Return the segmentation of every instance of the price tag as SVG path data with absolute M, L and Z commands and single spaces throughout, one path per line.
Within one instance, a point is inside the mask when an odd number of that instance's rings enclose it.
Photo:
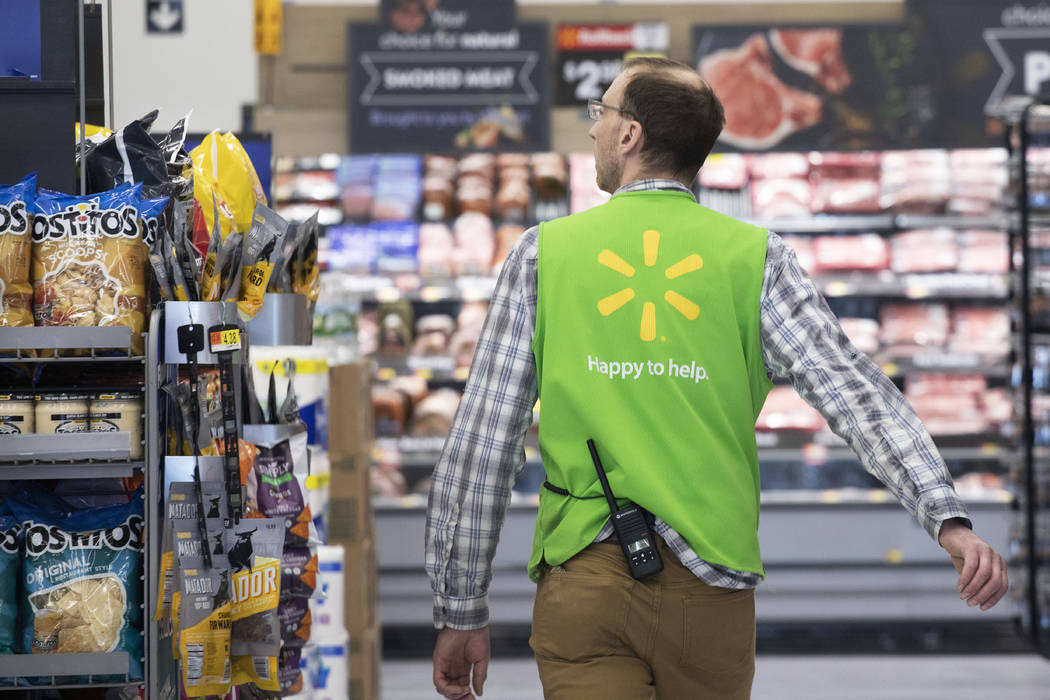
M 851 287 L 846 282 L 840 281 L 833 281 L 828 283 L 825 288 L 825 294 L 828 296 L 844 296 L 850 293 Z
M 383 381 L 388 381 L 396 376 L 396 369 L 389 367 L 383 367 L 378 369 L 377 374 L 377 378 Z
M 458 367 L 453 370 L 452 374 L 453 378 L 459 381 L 466 381 L 469 375 L 469 367 Z
M 214 353 L 229 352 L 241 349 L 240 328 L 212 328 L 209 333 L 209 340 L 211 352 Z

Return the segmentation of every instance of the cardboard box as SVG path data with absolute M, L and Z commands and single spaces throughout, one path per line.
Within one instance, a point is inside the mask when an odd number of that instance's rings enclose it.
M 330 494 L 328 528 L 328 538 L 330 542 L 349 546 L 371 537 L 374 531 L 374 519 L 371 501 L 370 474 L 371 459 L 364 455 L 351 458 L 344 458 L 336 462 L 332 462 L 330 477 Z
M 337 465 L 348 459 L 363 457 L 371 459 L 374 439 L 374 422 L 371 393 L 372 383 L 372 365 L 370 360 L 362 360 L 350 364 L 333 366 L 330 371 L 329 436 L 329 455 L 335 473 Z
M 350 700 L 380 700 L 380 669 L 382 657 L 381 629 L 376 625 L 356 635 L 351 634 L 349 644 L 349 672 L 350 676 L 348 696 Z
M 346 552 L 344 568 L 346 575 L 346 584 L 344 604 L 345 612 L 345 626 L 351 637 L 358 636 L 367 630 L 377 626 L 378 590 L 377 561 L 375 539 L 370 537 L 358 543 L 342 543 Z

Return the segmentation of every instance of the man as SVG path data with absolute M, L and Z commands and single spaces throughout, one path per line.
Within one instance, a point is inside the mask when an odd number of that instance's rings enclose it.
M 487 600 L 490 566 L 537 395 L 542 398 L 540 448 L 549 481 L 542 490 L 529 577 L 538 582 L 531 641 L 546 697 L 554 700 L 672 698 L 734 700 L 749 697 L 754 670 L 754 589 L 764 576 L 758 550 L 759 479 L 754 424 L 775 374 L 789 378 L 798 391 L 856 451 L 865 469 L 880 479 L 948 553 L 959 574 L 958 591 L 969 606 L 993 607 L 1008 589 L 1003 559 L 976 536 L 931 438 L 891 381 L 868 358 L 856 351 L 789 248 L 777 236 L 698 206 L 688 189 L 725 123 L 721 105 L 707 84 L 689 67 L 667 59 L 630 60 L 600 101 L 590 105 L 598 185 L 615 196 L 605 205 L 533 228 L 518 241 L 500 275 L 463 399 L 433 478 L 426 534 L 426 564 L 435 598 L 434 687 L 446 698 L 470 698 L 482 692 L 490 654 Z M 664 571 L 637 581 L 629 575 L 588 450 L 586 440 L 593 438 L 615 495 L 651 511 Z

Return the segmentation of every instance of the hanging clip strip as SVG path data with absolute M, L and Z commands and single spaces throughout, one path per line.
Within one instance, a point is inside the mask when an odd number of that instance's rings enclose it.
M 235 324 L 220 324 L 209 329 L 209 342 L 211 351 L 218 359 L 220 378 L 220 402 L 222 413 L 224 449 L 224 471 L 228 502 L 229 516 L 235 523 L 239 522 L 243 513 L 243 496 L 240 477 L 239 454 L 234 376 L 233 353 L 242 349 L 241 328 Z

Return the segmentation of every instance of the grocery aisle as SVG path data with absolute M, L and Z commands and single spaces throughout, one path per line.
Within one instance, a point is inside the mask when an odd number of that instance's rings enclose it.
M 1034 655 L 998 655 L 994 656 L 759 656 L 752 700 L 949 700 L 974 700 L 992 698 L 1007 700 L 1046 700 L 1050 686 L 1050 663 Z M 532 659 L 496 659 L 492 665 L 484 697 L 496 700 L 534 700 L 543 696 Z M 431 689 L 431 666 L 429 661 L 385 661 L 382 666 L 383 700 L 421 700 L 439 697 Z

